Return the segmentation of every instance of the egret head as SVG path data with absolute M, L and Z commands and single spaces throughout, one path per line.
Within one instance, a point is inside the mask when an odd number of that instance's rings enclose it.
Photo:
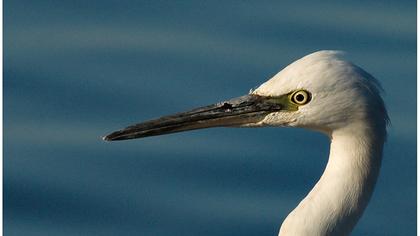
M 211 105 L 134 125 L 106 136 L 104 140 L 120 140 L 138 138 L 203 128 L 226 126 L 245 127 L 278 126 L 304 127 L 324 132 L 328 134 L 335 130 L 354 124 L 362 122 L 372 126 L 377 126 L 384 129 L 388 118 L 383 101 L 379 94 L 380 86 L 374 78 L 362 69 L 342 59 L 342 53 L 335 51 L 319 51 L 301 58 L 288 66 L 248 95 Z
M 319 51 L 304 57 L 291 64 L 255 90 L 252 94 L 275 97 L 288 97 L 281 100 L 290 104 L 289 109 L 271 113 L 266 116 L 262 123 L 272 125 L 281 125 L 310 128 L 328 133 L 341 128 L 361 122 L 385 127 L 388 118 L 384 103 L 380 95 L 381 88 L 376 79 L 362 69 L 343 59 L 343 53 L 336 51 Z

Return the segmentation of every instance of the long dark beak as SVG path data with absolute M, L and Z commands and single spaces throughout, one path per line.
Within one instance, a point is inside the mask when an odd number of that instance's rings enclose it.
M 110 141 L 132 139 L 178 132 L 205 128 L 216 127 L 241 126 L 251 126 L 262 120 L 267 114 L 281 110 L 282 106 L 269 97 L 265 97 L 256 95 L 246 95 L 241 97 L 211 105 L 198 108 L 185 112 L 167 116 L 130 126 L 126 128 L 112 133 L 104 137 L 103 140 Z

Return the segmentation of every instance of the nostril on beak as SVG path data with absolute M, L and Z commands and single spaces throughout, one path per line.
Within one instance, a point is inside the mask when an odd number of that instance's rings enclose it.
M 225 102 L 221 107 L 222 109 L 231 110 L 233 108 L 231 104 Z

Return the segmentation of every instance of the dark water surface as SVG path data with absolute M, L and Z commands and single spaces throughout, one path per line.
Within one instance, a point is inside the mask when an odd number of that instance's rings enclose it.
M 392 123 L 385 149 L 382 171 L 373 197 L 363 217 L 354 231 L 354 235 L 415 235 L 416 229 L 416 1 L 321 1 L 242 2 L 237 1 L 35 1 L 5 0 L 4 8 L 4 235 L 277 235 L 280 223 L 308 192 L 320 176 L 327 160 L 329 140 L 320 134 L 300 129 L 225 129 L 219 128 L 118 143 L 105 143 L 99 138 L 104 134 L 132 123 L 242 95 L 272 76 L 289 63 L 309 53 L 322 49 L 337 49 L 347 51 L 351 59 L 380 80 L 386 92 L 385 97 Z

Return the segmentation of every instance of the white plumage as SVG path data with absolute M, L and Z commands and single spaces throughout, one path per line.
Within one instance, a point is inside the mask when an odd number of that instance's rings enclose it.
M 134 125 L 106 136 L 104 140 L 118 140 L 138 138 L 196 129 L 220 126 L 254 127 L 263 126 L 278 126 L 301 127 L 319 131 L 330 137 L 331 141 L 329 161 L 320 179 L 311 191 L 287 217 L 280 228 L 279 236 L 306 236 L 349 235 L 366 207 L 371 196 L 378 176 L 381 163 L 383 146 L 385 141 L 388 116 L 381 96 L 379 83 L 365 71 L 342 58 L 342 53 L 335 51 L 318 51 L 294 62 L 248 95 L 190 111 Z

